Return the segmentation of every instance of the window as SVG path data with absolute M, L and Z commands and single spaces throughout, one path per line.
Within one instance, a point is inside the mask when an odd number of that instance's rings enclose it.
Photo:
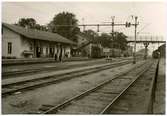
M 12 52 L 12 43 L 10 42 L 8 42 L 8 54 L 11 54 Z

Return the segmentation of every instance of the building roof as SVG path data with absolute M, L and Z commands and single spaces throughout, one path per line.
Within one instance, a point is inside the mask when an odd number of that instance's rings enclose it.
M 76 49 L 81 49 L 86 46 L 90 44 L 91 43 L 95 45 L 96 43 L 96 45 L 99 44 L 97 40 L 95 38 L 94 40 L 83 33 L 81 33 L 77 35 L 78 39 L 85 39 L 87 40 L 81 43 L 83 44 L 78 45 Z
M 77 47 L 76 49 L 81 49 L 86 46 L 90 44 L 92 42 L 86 41 L 88 42 L 85 42 Z
M 88 39 L 90 38 L 87 38 L 84 34 L 80 33 L 81 34 L 77 34 L 77 38 L 82 40 L 83 39 L 87 40 L 85 41 L 80 44 L 79 43 L 76 49 L 80 49 L 86 46 L 92 42 Z
M 57 42 L 61 43 L 70 44 L 76 45 L 76 43 L 68 39 L 67 39 L 64 37 L 58 34 L 44 31 L 42 31 L 34 29 L 27 28 L 27 29 L 23 27 L 12 24 L 2 23 L 2 27 L 3 26 L 15 32 L 16 33 L 17 33 L 31 39 L 45 40 L 46 41 Z
M 80 34 L 77 34 L 78 39 L 86 39 L 88 41 L 92 41 L 92 38 L 83 33 L 78 33 Z

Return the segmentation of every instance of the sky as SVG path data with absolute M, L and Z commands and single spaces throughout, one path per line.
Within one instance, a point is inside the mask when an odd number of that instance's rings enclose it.
M 139 24 L 140 25 L 136 28 L 140 35 L 162 36 L 166 36 L 167 20 L 166 22 L 167 15 L 165 11 L 167 10 L 165 2 L 156 2 L 158 1 L 150 2 L 131 2 L 133 1 L 125 2 L 112 2 L 101 2 L 103 1 L 97 2 L 82 2 L 84 1 L 76 2 L 59 2 L 61 1 L 53 2 L 34 2 L 30 1 L 32 2 L 3 2 L 2 5 L 2 22 L 11 23 L 15 23 L 21 18 L 30 18 L 28 17 L 34 18 L 37 22 L 37 23 L 45 25 L 49 23 L 53 18 L 55 15 L 61 12 L 66 11 L 71 12 L 75 14 L 79 24 L 95 24 L 99 23 L 100 24 L 108 22 L 111 22 L 111 17 L 115 15 L 115 23 L 124 23 L 127 21 L 134 23 L 134 19 L 132 19 L 131 15 L 139 17 L 138 18 Z M 129 36 L 134 36 L 134 27 L 126 28 L 123 26 L 119 27 L 114 27 L 114 30 L 117 31 L 122 32 Z M 105 32 L 110 33 L 111 31 L 111 27 L 100 27 L 100 32 L 98 33 Z M 96 27 L 90 28 L 91 27 L 86 27 L 86 29 L 92 29 L 96 31 Z

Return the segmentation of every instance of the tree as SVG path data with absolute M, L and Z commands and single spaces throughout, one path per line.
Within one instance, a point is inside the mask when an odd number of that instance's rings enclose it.
M 36 24 L 34 28 L 35 29 L 44 31 L 48 31 L 48 30 L 47 26 L 43 25 Z
M 127 36 L 121 32 L 115 32 L 114 35 L 114 37 L 112 41 L 113 41 L 114 45 L 113 47 L 116 48 L 120 49 L 119 48 L 122 50 L 125 50 L 127 46 L 127 39 L 126 41 Z
M 77 41 L 77 37 L 76 36 L 80 31 L 78 27 L 77 26 L 78 21 L 73 13 L 65 12 L 61 12 L 63 13 L 60 13 L 54 16 L 53 20 L 48 24 L 48 27 L 51 32 L 60 34 L 61 35 L 65 37 L 74 41 Z M 63 25 L 68 25 L 66 26 L 61 26 Z M 69 25 L 73 25 L 74 26 L 69 26 Z
M 99 36 L 97 33 L 92 30 L 87 30 L 82 33 L 87 36 L 90 40 L 91 41 L 94 43 L 99 43 L 104 47 L 113 48 L 122 49 L 120 50 L 125 50 L 127 46 L 127 39 L 126 41 L 127 36 L 124 34 L 120 32 L 115 32 L 114 34 L 114 38 L 112 38 L 112 34 L 103 33 Z
M 111 44 L 112 40 L 111 42 L 111 36 L 106 33 L 102 33 L 98 38 L 99 44 L 100 42 L 103 47 L 107 47 L 111 48 Z
M 48 30 L 47 27 L 48 26 L 37 24 L 36 20 L 32 18 L 20 18 L 22 19 L 18 19 L 20 20 L 15 24 L 20 26 L 23 27 L 27 27 L 33 29 L 42 30 L 43 31 L 47 31 Z
M 31 28 L 34 28 L 36 24 L 36 20 L 32 18 L 23 18 L 19 19 L 19 20 L 17 24 L 23 27 L 29 26 L 27 27 Z
M 122 33 L 119 32 L 115 32 L 114 34 L 114 38 L 112 38 L 112 34 L 103 33 L 99 36 L 95 38 L 95 41 L 98 43 L 102 43 L 100 44 L 104 47 L 115 48 L 123 50 L 125 50 L 127 46 L 127 39 L 126 41 L 127 36 Z
M 97 37 L 98 35 L 96 32 L 90 29 L 89 30 L 85 30 L 83 33 L 87 36 L 93 38 L 93 37 Z

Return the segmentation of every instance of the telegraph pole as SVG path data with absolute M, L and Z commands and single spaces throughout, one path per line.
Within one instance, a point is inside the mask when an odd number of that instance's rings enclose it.
M 125 26 L 126 28 L 131 26 L 135 26 L 135 41 L 134 50 L 133 57 L 134 55 L 133 60 L 133 64 L 137 63 L 136 62 L 136 53 L 135 55 L 136 49 L 136 43 L 137 29 L 137 24 L 138 26 L 137 18 L 139 17 L 135 16 L 135 23 L 125 22 L 127 23 L 115 23 L 114 20 L 115 16 L 113 16 L 111 17 L 112 21 L 113 22 L 109 22 L 109 24 L 81 24 L 77 25 L 78 26 L 84 27 L 83 28 L 83 32 L 87 26 L 91 27 L 94 26 L 92 27 L 97 27 L 97 31 L 99 31 L 99 28 L 102 26 L 107 26 L 105 27 L 109 26 L 112 27 L 112 39 L 114 39 L 114 26 Z M 76 26 L 76 25 L 55 25 L 58 27 L 69 27 L 70 26 L 71 27 Z
M 112 20 L 112 24 L 111 22 L 112 26 L 112 40 L 114 37 L 114 22 L 115 16 L 112 16 L 111 18 Z
M 112 16 L 111 18 L 112 20 L 112 24 L 111 22 L 112 26 L 112 45 L 111 43 L 112 47 L 111 50 L 112 48 L 112 54 L 113 56 L 113 52 L 114 42 L 113 44 L 114 40 L 114 22 L 115 16 Z
M 134 23 L 135 29 L 135 37 L 134 50 L 133 63 L 134 64 L 136 64 L 136 44 L 137 32 L 137 24 L 138 26 L 137 18 L 139 17 L 135 16 L 135 25 Z

